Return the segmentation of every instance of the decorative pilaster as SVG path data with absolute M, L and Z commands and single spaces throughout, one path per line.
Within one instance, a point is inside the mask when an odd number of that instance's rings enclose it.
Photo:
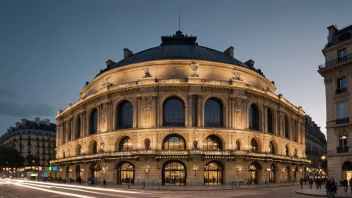
M 137 97 L 137 107 L 135 113 L 136 111 L 136 116 L 137 120 L 136 118 L 136 123 L 133 123 L 134 126 L 132 127 L 135 128 L 142 126 L 141 123 L 141 107 L 142 109 L 141 104 L 142 97 L 138 96 L 140 97 Z
M 197 95 L 197 115 L 198 119 L 197 122 L 197 126 L 202 127 L 204 127 L 204 123 L 203 119 L 204 121 L 203 109 L 202 105 L 203 97 L 202 95 Z
M 263 132 L 267 133 L 268 131 L 268 116 L 267 118 L 268 113 L 267 115 L 268 109 L 268 105 L 266 104 L 264 104 L 263 113 L 264 124 L 263 127 Z
M 193 103 L 192 99 L 193 97 L 192 95 L 188 95 L 187 97 L 188 109 L 188 127 L 193 127 L 195 126 L 192 126 L 193 120 L 194 119 L 192 113 L 193 108 L 192 108 L 194 104 Z
M 157 116 L 158 118 L 157 112 L 158 114 L 157 107 L 157 96 L 152 96 L 152 105 L 151 114 L 152 126 L 154 129 L 157 125 Z

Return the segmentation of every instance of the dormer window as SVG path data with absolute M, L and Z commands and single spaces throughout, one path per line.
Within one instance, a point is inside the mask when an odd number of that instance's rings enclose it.
M 339 37 L 339 42 L 342 42 L 346 40 L 350 39 L 350 34 L 351 33 L 347 32 L 343 34 Z

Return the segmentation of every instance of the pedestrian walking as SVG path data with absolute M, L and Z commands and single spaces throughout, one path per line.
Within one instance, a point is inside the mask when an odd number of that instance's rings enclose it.
M 344 192 L 347 192 L 348 186 L 348 182 L 346 178 L 343 182 L 344 190 Z
M 351 190 L 351 194 L 352 192 L 352 176 L 349 181 L 349 183 Z
M 302 177 L 300 180 L 300 185 L 302 190 L 303 188 L 303 181 L 304 181 Z M 351 188 L 352 190 L 352 185 Z
M 309 180 L 310 189 L 312 189 L 313 181 L 313 179 L 311 177 Z

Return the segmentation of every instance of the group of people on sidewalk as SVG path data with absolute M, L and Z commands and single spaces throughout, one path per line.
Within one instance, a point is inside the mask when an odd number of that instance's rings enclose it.
M 326 181 L 325 188 L 327 193 L 327 197 L 334 197 L 334 196 L 337 192 L 337 184 L 334 179 L 334 177 L 332 177 Z M 340 183 L 342 184 L 344 188 L 344 192 L 347 192 L 348 188 L 349 185 L 351 189 L 351 194 L 352 192 L 352 179 L 351 177 L 349 181 L 346 179 Z M 321 186 L 324 181 L 320 179 L 316 179 L 315 181 L 316 185 L 316 190 L 321 189 Z M 308 181 L 309 185 L 310 185 L 310 189 L 312 189 L 313 182 L 314 182 L 312 178 L 311 177 Z M 301 189 L 303 189 L 303 182 L 307 183 L 306 182 L 302 177 L 300 180 Z

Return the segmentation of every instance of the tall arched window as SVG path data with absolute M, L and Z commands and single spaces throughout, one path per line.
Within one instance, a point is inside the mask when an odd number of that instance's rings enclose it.
M 289 156 L 289 149 L 287 145 L 285 147 L 285 155 L 288 156 Z
M 236 143 L 236 150 L 241 150 L 241 145 L 240 141 L 237 140 Z
M 120 141 L 119 146 L 119 151 L 128 151 L 133 150 L 133 147 L 131 139 L 129 137 L 125 137 Z
M 80 155 L 82 154 L 82 149 L 80 144 L 77 149 L 77 154 Z
M 170 98 L 164 103 L 163 108 L 163 126 L 185 126 L 185 109 L 183 101 L 181 99 L 174 97 L 172 98 Z
M 79 115 L 78 118 L 76 120 L 76 124 L 75 139 L 81 138 L 80 137 L 81 135 L 80 131 L 81 133 L 81 120 Z
M 214 135 L 211 135 L 209 136 L 204 140 L 203 145 L 203 149 L 206 150 L 222 150 L 222 143 L 219 137 L 218 137 Z
M 254 104 L 251 104 L 250 109 L 249 107 L 248 115 L 249 129 L 251 130 L 255 130 L 259 131 L 259 111 L 258 107 Z
M 186 170 L 186 166 L 180 161 L 168 161 L 163 165 L 162 172 L 162 184 L 165 185 L 185 185 L 186 183 L 186 175 L 187 177 Z
M 163 144 L 163 149 L 168 150 L 182 150 L 186 149 L 186 145 L 185 141 L 181 136 L 173 134 L 174 135 L 170 135 L 165 138 Z
M 68 121 L 67 124 L 68 132 L 67 130 L 67 135 L 68 141 L 71 141 L 72 136 L 71 135 L 71 123 L 70 125 L 71 121 Z
M 98 114 L 97 109 L 93 109 L 90 114 L 90 125 L 89 130 L 90 134 L 94 134 L 97 133 L 98 118 Z
M 118 106 L 116 112 L 116 129 L 120 129 L 131 128 L 133 127 L 133 109 L 132 104 L 128 101 L 122 101 Z
M 275 148 L 273 143 L 271 141 L 269 144 L 269 153 L 274 154 L 275 154 Z
M 293 151 L 293 155 L 294 157 L 298 157 L 297 153 L 297 149 L 294 149 Z
M 97 148 L 97 143 L 98 142 L 94 141 L 92 150 L 93 154 L 97 154 L 98 149 Z
M 284 119 L 285 123 L 285 138 L 289 138 L 289 123 L 288 118 L 285 114 L 285 121 Z
M 267 132 L 269 133 L 273 133 L 273 117 L 272 112 L 269 108 L 267 111 Z
M 205 127 L 220 127 L 224 126 L 223 121 L 223 106 L 221 102 L 217 99 L 213 98 L 210 99 L 209 98 L 205 104 L 205 108 L 204 121 Z
M 133 164 L 128 162 L 121 162 L 116 166 L 117 172 L 117 184 L 134 184 L 135 174 L 135 168 Z
M 250 148 L 251 152 L 258 152 L 259 150 L 257 142 L 254 138 L 251 140 L 251 150 Z
M 223 167 L 221 163 L 219 162 L 210 162 L 205 166 L 204 173 L 204 184 L 207 185 L 222 185 L 223 183 Z

